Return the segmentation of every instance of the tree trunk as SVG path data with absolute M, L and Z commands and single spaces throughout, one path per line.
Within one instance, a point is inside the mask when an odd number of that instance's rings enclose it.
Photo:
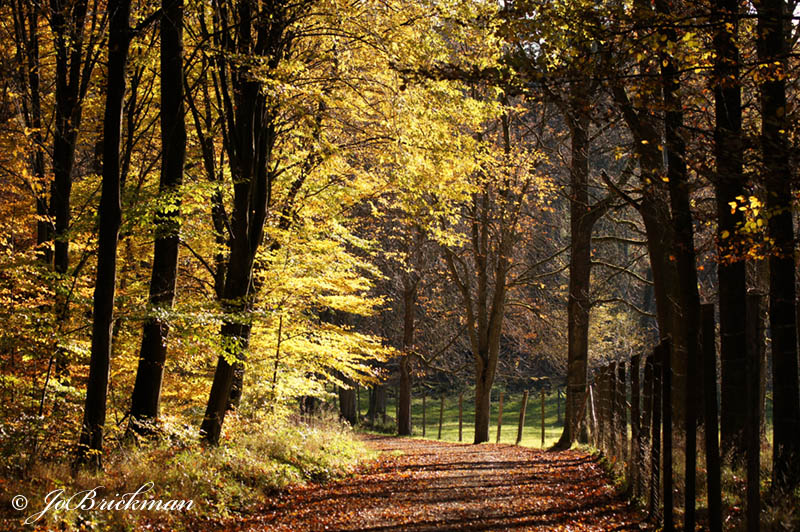
M 665 135 L 667 159 L 667 175 L 675 230 L 678 274 L 680 297 L 680 316 L 686 331 L 685 351 L 674 349 L 685 370 L 683 382 L 676 382 L 672 389 L 672 405 L 684 404 L 683 419 L 678 418 L 675 423 L 685 431 L 685 497 L 684 530 L 695 530 L 696 435 L 697 367 L 700 351 L 698 331 L 700 319 L 700 306 L 698 290 L 693 227 L 688 178 L 685 159 L 686 153 L 685 142 L 682 136 L 683 119 L 682 104 L 678 98 L 679 76 L 671 53 L 662 52 L 662 91 L 665 110 Z M 677 45 L 677 31 L 669 24 L 663 31 L 667 43 Z M 656 0 L 656 9 L 661 15 L 671 16 L 671 8 L 665 0 Z M 668 457 L 667 446 L 672 437 L 672 431 L 664 431 L 665 463 Z M 668 515 L 671 509 L 665 496 L 665 511 Z M 664 420 L 670 420 L 670 412 L 665 411 Z M 681 375 L 680 371 L 675 371 L 676 377 Z M 664 377 L 671 377 L 668 371 Z M 665 473 L 670 469 L 665 465 Z
M 576 417 L 581 408 L 581 403 L 586 392 L 588 363 L 589 322 L 590 316 L 591 235 L 595 219 L 591 212 L 588 191 L 589 163 L 588 159 L 589 141 L 588 133 L 589 123 L 588 113 L 581 106 L 586 105 L 582 98 L 576 98 L 571 107 L 574 112 L 570 122 L 571 151 L 570 181 L 571 185 L 570 206 L 571 243 L 569 289 L 567 308 L 568 314 L 568 359 L 564 430 L 555 447 L 563 449 L 569 448 L 578 437 L 579 421 Z
M 125 91 L 125 80 L 129 43 L 129 26 L 130 0 L 111 0 L 109 4 L 110 18 L 108 44 L 108 75 L 104 124 L 104 142 L 102 188 L 99 212 L 98 258 L 94 299 L 91 356 L 83 423 L 78 450 L 78 463 L 84 463 L 90 460 L 98 467 L 102 465 L 102 449 L 110 366 L 111 336 L 115 291 L 117 248 L 119 229 L 121 222 L 119 154 L 121 127 L 121 116 Z
M 773 486 L 778 489 L 792 489 L 800 483 L 800 411 L 800 393 L 798 389 L 798 362 L 795 295 L 794 232 L 792 216 L 792 199 L 791 172 L 789 161 L 788 130 L 785 72 L 787 67 L 786 54 L 787 47 L 783 29 L 786 22 L 786 4 L 781 0 L 762 0 L 754 3 L 758 13 L 757 43 L 759 70 L 765 78 L 760 84 L 762 125 L 761 143 L 764 168 L 764 181 L 767 193 L 767 208 L 771 215 L 768 225 L 769 235 L 774 244 L 769 257 L 770 275 L 770 327 L 772 339 L 774 412 L 773 417 Z
M 153 314 L 144 324 L 139 363 L 132 398 L 131 412 L 132 428 L 137 431 L 140 423 L 155 420 L 158 416 L 169 326 L 162 313 L 172 308 L 177 274 L 180 222 L 179 211 L 179 189 L 182 183 L 185 157 L 186 134 L 183 101 L 183 0 L 163 0 L 161 23 L 161 123 L 162 159 L 159 195 L 168 199 L 167 207 L 156 214 L 156 233 L 149 301 Z
M 493 380 L 493 374 L 490 374 L 487 357 L 477 357 L 476 362 L 475 410 L 475 428 L 474 443 L 477 444 L 489 441 L 490 409 L 491 397 L 491 391 Z
M 338 392 L 340 411 L 340 417 L 348 422 L 351 426 L 355 426 L 357 422 L 356 395 L 356 389 L 352 386 L 349 388 L 340 387 Z
M 227 133 L 225 147 L 229 158 L 233 184 L 233 208 L 230 221 L 230 251 L 225 272 L 225 282 L 221 300 L 225 315 L 221 333 L 225 354 L 219 356 L 204 418 L 200 428 L 203 439 L 213 445 L 218 444 L 226 411 L 238 404 L 242 391 L 245 359 L 251 331 L 250 315 L 254 296 L 252 284 L 254 259 L 262 240 L 274 175 L 271 163 L 271 155 L 276 137 L 276 104 L 263 97 L 262 86 L 245 65 L 231 65 L 223 58 L 216 64 L 231 77 L 231 92 L 223 100 L 223 111 L 230 129 Z M 220 20 L 215 37 L 230 54 L 243 56 L 264 55 L 276 64 L 283 58 L 291 42 L 291 37 L 284 32 L 287 21 L 286 6 L 270 5 L 261 13 L 255 13 L 252 0 L 243 0 L 237 3 L 235 12 L 226 12 L 232 20 Z M 236 39 L 225 33 L 237 31 Z
M 400 361 L 400 387 L 399 406 L 397 422 L 398 435 L 412 435 L 411 398 L 412 379 L 410 365 L 413 354 L 417 289 L 417 281 L 406 276 L 403 280 L 403 301 L 404 313 L 402 347 L 404 353 Z
M 743 174 L 742 143 L 741 89 L 739 81 L 738 20 L 738 3 L 734 0 L 715 0 L 712 6 L 714 11 L 713 18 L 718 24 L 714 37 L 715 58 L 714 85 L 716 122 L 714 131 L 716 167 L 717 234 L 719 256 L 718 265 L 721 349 L 721 431 L 722 447 L 732 452 L 736 460 L 743 457 L 746 414 L 745 375 L 746 344 L 745 339 L 745 312 L 746 276 L 741 237 L 737 232 L 744 215 L 737 209 L 732 213 L 729 203 L 737 201 L 735 197 L 745 195 L 745 179 Z

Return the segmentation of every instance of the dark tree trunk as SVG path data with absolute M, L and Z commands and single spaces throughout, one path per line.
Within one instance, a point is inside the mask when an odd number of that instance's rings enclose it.
M 273 181 L 271 154 L 276 138 L 276 102 L 268 101 L 258 80 L 253 77 L 248 65 L 230 64 L 221 58 L 216 64 L 230 77 L 231 91 L 223 100 L 223 111 L 228 129 L 225 135 L 225 148 L 228 154 L 233 178 L 233 209 L 230 222 L 230 251 L 226 268 L 222 300 L 225 318 L 221 331 L 222 343 L 227 353 L 219 357 L 204 418 L 200 428 L 204 440 L 213 445 L 218 444 L 226 411 L 237 405 L 241 396 L 244 371 L 243 366 L 250 338 L 250 314 L 253 302 L 252 275 L 256 253 L 261 243 Z M 242 56 L 260 55 L 268 58 L 269 65 L 276 66 L 283 58 L 291 42 L 291 36 L 286 33 L 288 12 L 284 5 L 261 6 L 250 0 L 240 0 L 236 6 L 236 13 L 224 12 L 230 19 L 216 21 L 221 25 L 215 33 L 218 44 L 233 55 Z M 237 31 L 235 38 L 227 33 Z
M 758 13 L 757 43 L 759 70 L 765 77 L 760 86 L 762 126 L 761 140 L 764 169 L 764 182 L 767 194 L 767 208 L 771 215 L 768 225 L 769 235 L 774 244 L 769 257 L 770 273 L 770 327 L 772 339 L 773 375 L 773 486 L 778 489 L 792 489 L 800 483 L 800 395 L 798 388 L 798 362 L 795 297 L 794 231 L 792 216 L 792 192 L 789 159 L 787 107 L 785 74 L 787 65 L 786 55 L 787 47 L 783 29 L 786 22 L 786 4 L 781 0 L 762 0 L 754 3 Z
M 403 282 L 403 299 L 404 313 L 402 347 L 404 353 L 400 361 L 400 375 L 399 398 L 397 425 L 398 435 L 412 435 L 411 400 L 412 379 L 410 366 L 414 347 L 415 317 L 416 311 L 417 281 L 405 276 Z
M 685 501 L 684 530 L 694 530 L 695 524 L 696 439 L 697 363 L 700 354 L 698 330 L 700 323 L 700 305 L 697 282 L 693 224 L 690 202 L 689 186 L 685 158 L 686 153 L 685 142 L 682 136 L 683 114 L 678 92 L 679 76 L 671 53 L 663 52 L 662 57 L 662 89 L 665 112 L 665 135 L 667 159 L 667 174 L 675 231 L 680 300 L 681 319 L 685 326 L 686 335 L 685 352 L 679 355 L 679 359 L 685 358 L 686 371 L 682 390 L 680 385 L 672 388 L 672 405 L 679 404 L 677 398 L 682 396 L 684 407 L 682 422 L 685 433 Z M 670 4 L 663 0 L 656 0 L 656 11 L 668 17 L 672 16 Z M 669 24 L 663 34 L 667 43 L 677 45 L 677 31 Z M 665 432 L 665 474 L 670 474 L 666 465 L 667 445 L 672 437 L 672 432 Z M 671 512 L 665 496 L 665 513 Z M 670 412 L 665 411 L 664 419 L 668 421 Z M 667 370 L 664 377 L 671 377 Z
M 587 103 L 582 101 L 576 101 L 572 107 L 577 113 L 569 122 L 571 127 L 570 208 L 571 242 L 569 288 L 567 308 L 568 316 L 568 339 L 567 378 L 564 429 L 556 447 L 567 448 L 577 439 L 579 423 L 577 418 L 586 389 L 588 365 L 589 322 L 590 316 L 591 235 L 595 219 L 591 214 L 588 191 L 589 163 L 588 158 L 589 140 L 588 136 L 589 118 L 587 112 L 578 107 Z
M 77 137 L 82 115 L 82 101 L 83 84 L 87 82 L 84 61 L 89 65 L 93 62 L 89 52 L 83 58 L 84 25 L 87 9 L 87 0 L 78 0 L 69 5 L 51 0 L 51 27 L 53 31 L 56 56 L 54 143 L 52 157 L 54 178 L 52 183 L 49 213 L 55 223 L 54 266 L 56 272 L 63 275 L 67 272 L 69 261 L 69 242 L 67 233 L 70 223 L 70 205 L 73 169 Z M 57 302 L 57 310 L 59 320 L 66 312 L 66 302 Z
M 348 422 L 351 426 L 355 426 L 357 422 L 356 393 L 355 387 L 353 386 L 347 388 L 340 387 L 338 391 L 340 413 L 340 417 Z
M 494 375 L 494 370 L 490 366 L 490 360 L 488 354 L 485 356 L 480 356 L 476 357 L 476 375 L 475 398 L 475 426 L 474 443 L 477 444 L 489 441 L 490 410 L 491 400 L 491 392 Z
M 718 24 L 714 37 L 715 58 L 714 85 L 716 124 L 714 133 L 716 166 L 717 232 L 719 256 L 718 265 L 721 350 L 721 431 L 722 447 L 732 453 L 736 461 L 743 456 L 746 414 L 745 373 L 746 344 L 745 339 L 745 312 L 746 276 L 741 239 L 737 229 L 743 218 L 742 212 L 737 209 L 732 213 L 729 203 L 737 201 L 735 197 L 745 195 L 745 179 L 743 174 L 742 143 L 741 89 L 739 81 L 738 20 L 738 3 L 734 0 L 715 0 L 712 5 L 714 12 L 713 18 Z
M 153 314 L 144 324 L 139 363 L 133 392 L 131 409 L 132 427 L 137 431 L 140 423 L 155 420 L 158 416 L 169 326 L 163 315 L 164 311 L 171 309 L 174 299 L 177 274 L 180 222 L 179 213 L 179 189 L 183 181 L 186 135 L 183 100 L 183 0 L 163 0 L 161 23 L 161 121 L 162 161 L 159 194 L 169 200 L 167 206 L 156 214 L 156 233 L 149 301 Z
M 554 447 L 567 448 L 579 438 L 585 441 L 586 433 L 579 434 L 581 423 L 577 417 L 581 411 L 587 387 L 588 364 L 589 327 L 591 305 L 590 294 L 592 230 L 595 224 L 611 205 L 607 198 L 591 205 L 589 194 L 589 157 L 590 142 L 589 133 L 590 117 L 589 106 L 591 88 L 585 80 L 571 84 L 569 101 L 565 111 L 571 137 L 570 185 L 570 211 L 571 241 L 569 293 L 567 308 L 568 314 L 568 362 L 564 427 L 561 437 Z
M 111 0 L 109 4 L 110 18 L 108 45 L 108 74 L 104 126 L 104 141 L 102 187 L 99 214 L 98 258 L 94 298 L 91 355 L 83 422 L 78 451 L 78 463 L 84 463 L 90 460 L 96 466 L 102 466 L 103 429 L 106 415 L 106 403 L 109 379 L 112 329 L 115 291 L 118 235 L 121 222 L 119 150 L 121 130 L 121 116 L 125 91 L 125 81 L 129 42 L 130 0 Z

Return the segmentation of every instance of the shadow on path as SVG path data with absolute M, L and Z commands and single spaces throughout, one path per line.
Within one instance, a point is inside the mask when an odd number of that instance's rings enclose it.
M 326 484 L 297 487 L 278 497 L 269 500 L 262 513 L 240 524 L 244 530 L 297 531 L 401 531 L 464 530 L 487 531 L 559 530 L 584 531 L 640 530 L 641 517 L 616 495 L 601 467 L 584 453 L 576 451 L 549 452 L 506 445 L 469 445 L 376 436 L 363 436 L 369 446 L 384 452 L 377 461 L 370 464 L 352 478 Z

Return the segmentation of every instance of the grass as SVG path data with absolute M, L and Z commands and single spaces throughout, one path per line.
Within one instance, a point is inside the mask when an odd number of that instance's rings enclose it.
M 528 401 L 521 445 L 529 447 L 541 448 L 541 394 L 532 391 Z M 514 444 L 516 441 L 522 393 L 504 393 L 502 424 L 500 443 Z M 555 444 L 560 436 L 563 428 L 563 421 L 559 421 L 559 409 L 563 420 L 564 408 L 564 397 L 558 400 L 556 393 L 545 395 L 545 449 Z M 445 396 L 441 441 L 458 442 L 458 393 Z M 426 400 L 425 431 L 425 439 L 438 439 L 440 402 L 441 396 L 428 396 Z M 474 438 L 474 390 L 466 390 L 463 396 L 462 441 L 470 444 Z M 413 437 L 422 438 L 422 411 L 423 401 L 421 395 L 414 395 L 412 399 L 412 415 Z M 496 442 L 499 391 L 495 390 L 492 395 L 489 436 L 492 443 Z M 395 408 L 395 398 L 392 393 L 387 393 L 387 424 L 394 424 Z M 365 418 L 368 408 L 368 394 L 363 392 L 359 394 L 361 416 Z

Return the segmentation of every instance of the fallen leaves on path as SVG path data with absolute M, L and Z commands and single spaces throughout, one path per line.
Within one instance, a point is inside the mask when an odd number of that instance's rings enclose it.
M 328 484 L 297 487 L 268 501 L 263 513 L 240 523 L 242 530 L 297 531 L 408 531 L 455 530 L 495 531 L 513 530 L 582 531 L 639 530 L 640 517 L 616 495 L 601 467 L 588 454 L 577 451 L 550 452 L 507 445 L 465 445 L 421 440 L 365 436 L 369 445 L 385 453 L 353 477 Z

